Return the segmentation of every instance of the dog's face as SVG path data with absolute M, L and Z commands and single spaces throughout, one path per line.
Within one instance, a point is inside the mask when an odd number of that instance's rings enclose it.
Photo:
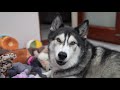
M 49 43 L 49 52 L 50 62 L 52 66 L 57 68 L 60 69 L 66 69 L 73 66 L 73 65 L 77 63 L 79 59 L 78 59 L 82 54 L 84 50 L 83 50 L 85 45 L 85 41 L 87 33 L 88 25 L 88 20 L 84 21 L 81 25 L 75 28 L 70 27 L 68 26 L 64 26 L 64 25 L 60 16 L 57 16 L 53 22 L 52 23 L 50 30 L 49 37 L 48 35 Z

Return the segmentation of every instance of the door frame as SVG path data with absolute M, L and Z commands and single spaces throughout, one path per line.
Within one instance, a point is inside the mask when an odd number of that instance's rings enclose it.
M 42 40 L 42 37 L 41 26 L 40 27 L 40 35 L 41 41 L 43 45 L 48 45 L 48 40 Z M 72 15 L 73 13 L 72 11 L 71 13 L 71 25 L 73 26 L 77 26 L 72 23 L 73 22 L 72 18 L 75 16 Z M 40 21 L 41 23 L 40 18 L 40 14 L 38 12 L 39 16 L 38 14 L 39 18 L 39 26 L 40 24 L 41 25 Z M 77 21 L 77 20 L 76 19 L 76 21 Z
M 116 16 L 116 23 L 115 28 L 107 27 L 102 26 L 90 25 L 89 30 L 88 38 L 101 41 L 108 42 L 116 44 L 120 44 L 120 12 L 115 12 L 117 13 Z M 84 21 L 85 13 L 86 12 L 78 12 L 78 24 L 80 24 Z M 107 29 L 107 33 L 106 31 Z

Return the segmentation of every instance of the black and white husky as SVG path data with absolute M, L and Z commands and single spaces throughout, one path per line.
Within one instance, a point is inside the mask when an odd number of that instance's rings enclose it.
M 64 25 L 61 17 L 59 16 L 57 16 L 52 23 L 50 30 L 49 37 L 48 35 L 49 43 L 49 47 L 48 45 L 49 53 L 49 58 L 51 66 L 52 67 L 50 72 L 48 73 L 48 77 L 55 78 L 96 78 L 116 78 L 120 77 L 120 53 L 116 51 L 110 50 L 106 48 L 101 47 L 97 47 L 91 44 L 87 39 L 88 29 L 89 25 L 89 21 L 87 20 L 85 20 L 82 24 L 75 28 L 69 27 L 71 26 L 66 26 Z

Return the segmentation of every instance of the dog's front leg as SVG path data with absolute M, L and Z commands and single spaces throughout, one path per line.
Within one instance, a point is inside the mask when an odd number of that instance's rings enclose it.
M 49 78 L 52 78 L 52 71 L 51 70 L 42 74 L 45 75 L 46 75 L 48 79 Z

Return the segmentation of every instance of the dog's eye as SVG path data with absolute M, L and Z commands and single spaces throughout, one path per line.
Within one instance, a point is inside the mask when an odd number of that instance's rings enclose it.
M 62 42 L 59 38 L 55 39 L 58 41 L 56 42 L 62 43 Z
M 70 43 L 70 45 L 75 45 L 77 43 L 73 41 L 73 42 Z

